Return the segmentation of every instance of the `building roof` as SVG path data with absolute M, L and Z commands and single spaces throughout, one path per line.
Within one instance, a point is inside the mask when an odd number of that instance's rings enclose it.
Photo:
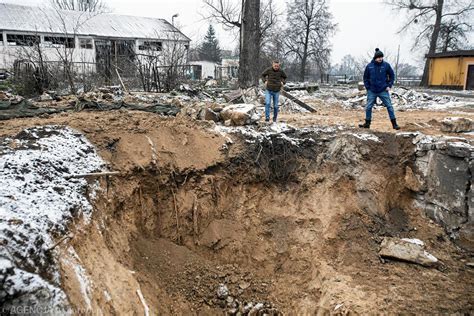
M 431 58 L 438 58 L 457 57 L 474 57 L 474 50 L 458 50 L 456 51 L 452 51 L 440 53 L 430 54 L 426 55 L 426 57 Z
M 112 14 L 100 14 L 87 12 L 58 10 L 50 8 L 34 7 L 0 3 L 0 30 L 25 32 L 32 33 L 45 33 L 77 35 L 114 38 L 125 38 L 170 40 L 175 40 L 190 41 L 190 39 L 168 22 L 163 19 Z

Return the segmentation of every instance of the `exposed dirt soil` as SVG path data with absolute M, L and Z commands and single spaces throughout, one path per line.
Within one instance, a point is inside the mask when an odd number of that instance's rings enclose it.
M 306 151 L 289 153 L 297 167 L 291 177 L 274 181 L 254 163 L 270 157 L 259 155 L 249 144 L 234 135 L 232 144 L 227 137 L 211 131 L 213 124 L 177 118 L 165 119 L 154 114 L 126 111 L 65 113 L 43 118 L 20 119 L 0 122 L 0 136 L 13 135 L 27 127 L 49 124 L 67 125 L 84 132 L 113 170 L 120 171 L 120 176 L 101 179 L 101 190 L 95 203 L 95 212 L 91 224 L 77 223 L 71 227 L 74 238 L 61 247 L 61 269 L 65 290 L 73 307 L 83 314 L 144 314 L 144 301 L 152 314 L 219 314 L 250 311 L 250 305 L 262 304 L 261 314 L 399 313 L 432 314 L 471 313 L 474 309 L 474 271 L 465 264 L 471 258 L 451 242 L 441 227 L 433 223 L 412 206 L 412 195 L 404 183 L 405 167 L 411 163 L 412 143 L 395 137 L 384 109 L 374 115 L 374 129 L 383 142 L 377 143 L 344 136 L 330 140 L 324 139 Z M 402 262 L 381 260 L 377 252 L 382 236 L 418 238 L 425 242 L 428 250 L 443 262 L 439 268 L 428 268 Z M 318 114 L 283 115 L 282 119 L 295 126 L 322 125 L 355 125 L 364 114 L 358 112 L 320 107 Z M 417 111 L 398 113 L 403 131 L 419 130 L 427 134 L 440 134 L 437 122 L 454 113 Z M 69 247 L 74 248 L 91 282 L 90 289 L 85 293 L 67 259 L 71 259 Z M 227 286 L 229 295 L 217 295 L 220 285 Z

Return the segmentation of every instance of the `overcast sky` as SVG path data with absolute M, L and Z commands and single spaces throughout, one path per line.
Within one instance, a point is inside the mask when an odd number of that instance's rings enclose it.
M 401 62 L 407 62 L 419 66 L 423 53 L 422 49 L 411 52 L 412 42 L 410 34 L 400 35 L 396 34 L 402 20 L 398 14 L 383 4 L 383 0 L 329 0 L 331 11 L 338 26 L 338 31 L 332 40 L 333 46 L 332 62 L 337 64 L 344 55 L 349 54 L 356 56 L 361 56 L 373 51 L 377 46 L 387 54 L 395 55 L 399 44 L 401 48 Z M 181 30 L 196 43 L 200 41 L 206 32 L 209 22 L 204 20 L 202 16 L 207 12 L 201 0 L 105 0 L 114 13 L 162 18 L 170 21 L 173 14 L 178 13 L 179 17 L 175 21 L 181 26 Z M 217 33 L 222 48 L 233 50 L 236 46 L 236 37 L 216 26 Z M 47 4 L 49 0 L 0 0 L 2 2 L 18 4 L 36 5 Z M 275 0 L 281 12 L 285 12 L 286 0 Z

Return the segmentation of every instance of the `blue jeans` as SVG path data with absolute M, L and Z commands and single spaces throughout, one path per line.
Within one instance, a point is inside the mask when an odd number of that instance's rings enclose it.
M 372 109 L 376 102 L 377 97 L 379 97 L 384 105 L 386 106 L 389 116 L 391 120 L 396 119 L 394 110 L 391 101 L 390 95 L 388 91 L 384 91 L 379 93 L 375 93 L 369 90 L 368 89 L 367 95 L 366 116 L 366 120 L 372 121 Z
M 273 98 L 273 121 L 276 122 L 278 114 L 279 106 L 279 96 L 280 92 L 278 91 L 272 91 L 267 89 L 265 93 L 265 119 L 268 121 L 270 118 L 270 113 L 271 101 Z

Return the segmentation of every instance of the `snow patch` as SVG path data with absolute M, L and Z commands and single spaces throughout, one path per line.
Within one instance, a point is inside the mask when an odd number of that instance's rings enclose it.
M 86 219 L 91 216 L 92 208 L 87 196 L 94 196 L 94 187 L 89 186 L 85 179 L 66 179 L 70 175 L 96 172 L 104 169 L 105 163 L 98 155 L 95 149 L 82 134 L 68 127 L 56 126 L 46 126 L 27 129 L 21 132 L 13 139 L 0 139 L 0 244 L 5 246 L 0 247 L 0 278 L 4 285 L 0 290 L 0 302 L 23 302 L 20 300 L 39 302 L 50 307 L 67 306 L 67 298 L 60 288 L 60 277 L 52 247 L 56 240 L 67 233 L 67 227 L 72 219 L 82 217 Z M 39 291 L 48 292 L 40 298 L 33 297 Z

